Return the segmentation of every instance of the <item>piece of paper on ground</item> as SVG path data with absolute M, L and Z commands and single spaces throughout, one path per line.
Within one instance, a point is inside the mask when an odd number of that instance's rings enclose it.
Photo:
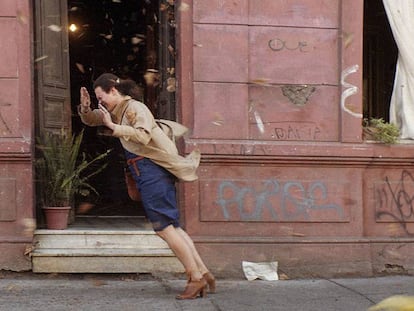
M 278 262 L 261 262 L 253 263 L 255 262 L 242 261 L 242 265 L 243 271 L 247 280 L 251 281 L 257 279 L 269 281 L 274 281 L 279 279 L 277 271 L 278 267 Z

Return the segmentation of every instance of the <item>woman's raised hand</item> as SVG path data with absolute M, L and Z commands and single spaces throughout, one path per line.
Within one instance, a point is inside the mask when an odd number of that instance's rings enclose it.
M 115 125 L 112 120 L 111 116 L 107 109 L 101 104 L 98 104 L 98 107 L 102 114 L 102 118 L 104 125 L 111 129 L 112 130 L 114 129 L 114 125 Z
M 81 112 L 84 113 L 88 112 L 90 109 L 91 99 L 90 101 L 90 96 L 86 88 L 85 87 L 81 87 L 80 90 L 80 96 Z

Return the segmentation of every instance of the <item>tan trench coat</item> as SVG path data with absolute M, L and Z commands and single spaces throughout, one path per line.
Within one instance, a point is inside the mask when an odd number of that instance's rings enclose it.
M 195 150 L 185 157 L 179 155 L 175 142 L 175 137 L 183 136 L 188 129 L 177 122 L 166 120 L 155 120 L 152 114 L 146 105 L 129 97 L 115 108 L 111 113 L 113 122 L 116 123 L 112 136 L 119 138 L 122 145 L 125 149 L 140 156 L 146 157 L 150 159 L 155 163 L 165 168 L 182 181 L 193 181 L 198 178 L 196 172 L 199 165 L 201 155 L 199 151 Z M 103 125 L 101 113 L 98 109 L 90 110 L 85 113 L 81 113 L 79 108 L 79 114 L 83 123 L 90 126 L 96 126 Z

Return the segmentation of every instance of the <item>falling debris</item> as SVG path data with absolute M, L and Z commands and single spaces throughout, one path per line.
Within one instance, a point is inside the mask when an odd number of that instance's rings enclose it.
M 352 33 L 346 33 L 345 31 L 343 39 L 345 48 L 349 48 L 348 47 L 354 40 L 354 34 Z
M 85 70 L 83 65 L 79 63 L 76 63 L 77 70 L 78 69 L 81 73 L 85 73 Z
M 170 92 L 175 92 L 176 90 L 176 79 L 171 77 L 167 79 L 167 91 Z
M 214 120 L 212 122 L 213 125 L 218 126 L 222 126 L 224 123 L 224 119 L 220 113 L 216 113 L 215 116 Z
M 22 233 L 24 236 L 28 237 L 32 237 L 34 232 L 36 228 L 36 220 L 32 218 L 23 218 L 21 222 L 23 228 Z
M 24 15 L 22 11 L 18 10 L 16 16 L 19 23 L 24 24 L 24 25 L 28 23 L 28 18 L 25 14 Z
M 41 56 L 35 59 L 34 62 L 39 62 L 49 57 L 46 55 L 42 55 L 44 56 Z
M 159 74 L 157 70 L 153 69 L 148 69 L 145 74 L 144 77 L 146 84 L 150 86 L 154 86 L 158 85 L 159 81 Z
M 52 31 L 56 32 L 60 32 L 62 29 L 63 28 L 57 25 L 51 24 L 53 25 L 49 25 L 47 28 Z
M 135 36 L 131 38 L 131 44 L 136 45 L 142 42 L 144 40 L 138 37 Z
M 257 126 L 261 134 L 262 133 L 263 135 L 264 131 L 264 125 L 260 116 L 258 112 L 256 111 L 254 111 L 255 121 L 256 119 Z
M 256 84 L 268 86 L 270 81 L 270 79 L 262 78 L 257 78 L 259 79 L 255 79 L 251 80 L 251 83 Z
M 178 10 L 182 12 L 189 10 L 189 6 L 190 7 L 187 3 L 182 2 L 178 9 Z

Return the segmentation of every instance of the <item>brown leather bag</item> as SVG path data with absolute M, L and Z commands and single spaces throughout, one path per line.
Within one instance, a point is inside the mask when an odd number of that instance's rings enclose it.
M 125 168 L 124 172 L 125 174 L 125 182 L 126 184 L 129 197 L 134 201 L 141 201 L 141 195 L 136 186 L 136 183 L 131 173 L 128 168 Z

